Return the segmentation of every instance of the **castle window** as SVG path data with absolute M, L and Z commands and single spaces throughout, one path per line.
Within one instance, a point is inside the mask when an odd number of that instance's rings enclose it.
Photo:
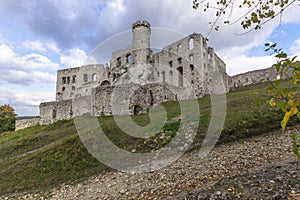
M 193 61 L 194 60 L 194 56 L 195 55 L 191 54 L 189 56 L 190 61 Z
M 178 86 L 181 87 L 183 86 L 183 68 L 182 67 L 178 67 L 177 69 L 178 73 Z
M 131 61 L 131 54 L 127 54 L 126 57 L 126 63 L 130 63 Z
M 64 92 L 65 91 L 65 87 L 62 87 L 62 91 Z
M 195 39 L 191 38 L 189 40 L 189 50 L 195 49 L 194 48 L 194 40 Z
M 182 58 L 178 58 L 178 63 L 181 64 L 182 64 Z
M 72 86 L 72 91 L 76 90 L 75 89 L 75 86 Z
M 109 71 L 107 77 L 110 78 L 111 73 Z
M 72 83 L 75 83 L 76 81 L 76 76 L 73 76 L 72 79 Z
M 160 77 L 160 73 L 158 71 L 157 73 L 157 77 Z
M 191 84 L 194 84 L 194 80 L 191 80 Z
M 164 84 L 165 82 L 165 72 L 163 70 L 162 75 L 162 80 Z
M 99 85 L 102 86 L 110 85 L 110 82 L 107 80 L 104 81 Z
M 169 76 L 173 76 L 173 71 L 170 70 L 169 74 L 171 75 Z
M 173 62 L 171 61 L 169 61 L 169 66 L 172 67 L 173 67 Z
M 56 116 L 56 112 L 57 113 L 56 109 L 53 109 L 52 114 L 52 116 L 55 120 Z
M 92 80 L 93 82 L 97 81 L 97 76 L 95 72 L 93 75 L 92 73 Z
M 121 57 L 118 57 L 117 60 L 117 67 L 120 66 L 121 66 Z
M 66 77 L 62 77 L 62 84 L 66 84 Z
M 246 84 L 248 82 L 248 78 L 246 78 Z
M 88 82 L 88 76 L 89 75 L 85 74 L 83 76 L 83 82 Z
M 190 64 L 190 67 L 191 71 L 194 71 L 194 65 L 192 64 Z
M 71 83 L 70 82 L 70 77 L 67 77 L 67 84 Z

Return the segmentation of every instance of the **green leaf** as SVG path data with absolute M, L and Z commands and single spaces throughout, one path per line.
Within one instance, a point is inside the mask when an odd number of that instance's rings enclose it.
M 298 136 L 297 134 L 293 134 L 292 136 L 293 144 L 293 150 L 294 154 L 299 158 L 297 159 L 300 159 L 300 155 L 297 142 Z

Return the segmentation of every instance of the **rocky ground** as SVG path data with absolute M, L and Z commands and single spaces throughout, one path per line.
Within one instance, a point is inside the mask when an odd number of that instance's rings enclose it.
M 83 182 L 74 184 L 64 184 L 59 187 L 49 191 L 41 193 L 14 194 L 0 197 L 0 199 L 82 199 L 191 199 L 300 199 L 300 164 L 292 152 L 291 145 L 290 133 L 281 133 L 277 131 L 264 136 L 260 136 L 237 142 L 217 146 L 207 157 L 200 159 L 197 150 L 187 153 L 174 163 L 172 165 L 151 173 L 133 174 L 123 173 L 115 171 L 110 171 L 104 174 L 92 177 Z

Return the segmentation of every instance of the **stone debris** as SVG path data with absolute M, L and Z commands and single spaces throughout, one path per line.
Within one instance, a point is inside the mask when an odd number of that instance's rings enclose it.
M 277 131 L 268 135 L 256 137 L 218 146 L 204 158 L 200 159 L 197 150 L 187 153 L 175 162 L 170 165 L 157 171 L 146 173 L 125 173 L 117 171 L 111 171 L 90 178 L 80 183 L 72 184 L 63 184 L 56 188 L 44 193 L 12 194 L 9 196 L 0 197 L 0 199 L 53 199 L 57 200 L 68 199 L 233 199 L 289 199 L 298 199 L 300 192 L 300 163 L 295 164 L 296 158 L 292 151 L 291 140 L 288 133 L 281 133 Z

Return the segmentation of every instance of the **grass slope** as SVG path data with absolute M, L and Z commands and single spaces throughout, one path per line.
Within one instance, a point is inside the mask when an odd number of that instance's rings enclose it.
M 36 126 L 14 132 L 6 132 L 0 134 L 0 195 L 12 192 L 28 190 L 43 190 L 48 189 L 62 183 L 78 180 L 97 174 L 109 169 L 94 158 L 89 153 L 84 147 L 77 133 L 73 120 L 64 120 L 55 123 L 49 126 Z M 282 118 L 282 113 L 272 110 L 266 103 L 262 103 L 257 107 L 254 103 L 257 96 L 253 93 L 259 91 L 264 92 L 268 85 L 266 83 L 247 87 L 238 90 L 227 95 L 227 112 L 226 121 L 219 142 L 220 143 L 228 142 L 264 133 L 276 129 L 280 129 L 280 122 Z M 168 112 L 168 116 L 169 122 L 165 124 L 163 130 L 150 138 L 144 139 L 131 137 L 122 132 L 118 127 L 112 117 L 102 117 L 98 118 L 103 130 L 111 141 L 120 147 L 129 150 L 135 149 L 138 152 L 146 152 L 154 150 L 164 146 L 174 137 L 179 126 L 180 121 L 171 119 L 180 115 L 180 108 L 178 102 L 173 101 L 162 104 Z M 203 98 L 199 99 L 199 106 L 201 111 L 200 124 L 196 138 L 190 149 L 199 147 L 206 133 L 210 117 L 210 97 L 208 96 Z M 139 125 L 144 126 L 150 123 L 150 119 L 148 115 L 138 115 L 131 118 Z M 164 135 L 162 140 L 160 135 Z

